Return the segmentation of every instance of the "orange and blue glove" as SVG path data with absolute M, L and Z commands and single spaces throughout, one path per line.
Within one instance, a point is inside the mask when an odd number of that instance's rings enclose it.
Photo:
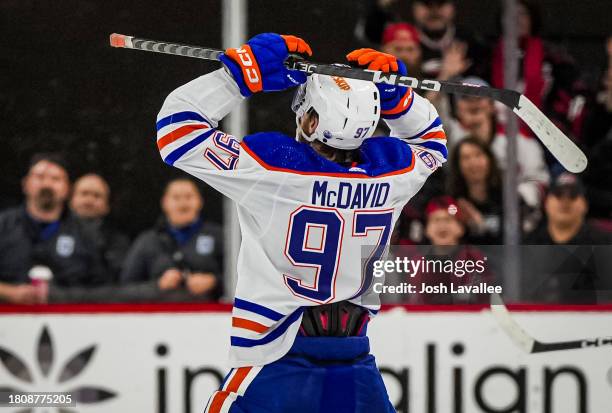
M 352 66 L 365 69 L 381 71 L 385 73 L 393 73 L 401 75 L 407 75 L 407 69 L 404 63 L 392 55 L 381 52 L 368 48 L 361 48 L 353 51 L 346 56 L 347 59 Z M 410 88 L 402 86 L 391 85 L 383 83 L 377 83 L 376 85 L 379 91 L 381 100 L 381 116 L 385 119 L 396 119 L 408 112 L 412 106 L 413 98 L 413 93 Z
M 263 33 L 253 37 L 244 45 L 238 48 L 227 49 L 219 58 L 230 73 L 237 84 L 243 96 L 248 97 L 257 92 L 281 91 L 305 83 L 307 78 L 306 74 L 300 71 L 288 69 L 283 65 L 290 53 L 305 57 L 313 55 L 309 45 L 303 39 L 290 35 L 280 35 L 273 33 Z

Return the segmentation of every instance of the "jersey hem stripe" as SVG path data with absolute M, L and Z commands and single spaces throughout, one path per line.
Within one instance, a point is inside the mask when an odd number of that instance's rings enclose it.
M 236 297 L 234 300 L 234 307 L 243 310 L 249 311 L 270 319 L 274 321 L 278 321 L 285 317 L 285 315 L 263 306 L 262 305 L 247 301 Z
M 256 332 L 262 334 L 268 331 L 269 327 L 254 321 L 242 318 L 236 317 L 232 317 L 232 327 L 236 328 L 240 328 Z
M 270 343 L 284 334 L 287 329 L 300 318 L 304 310 L 300 307 L 286 318 L 279 326 L 264 337 L 259 339 L 251 339 L 235 336 L 231 336 L 231 345 L 235 347 L 253 347 Z

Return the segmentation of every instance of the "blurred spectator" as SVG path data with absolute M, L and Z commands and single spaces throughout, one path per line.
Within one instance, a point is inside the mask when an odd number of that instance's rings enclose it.
M 428 204 L 425 211 L 426 221 L 425 234 L 431 245 L 435 246 L 458 246 L 465 233 L 465 229 L 460 219 L 460 213 L 457 201 L 449 196 L 443 196 L 432 199 Z
M 563 48 L 544 41 L 541 36 L 542 24 L 542 14 L 539 6 L 533 0 L 519 0 L 517 27 L 519 38 L 520 63 L 519 82 L 517 90 L 526 96 L 562 129 L 568 135 L 580 138 L 583 133 L 583 124 L 588 93 L 586 87 L 580 79 L 581 74 L 573 59 Z M 498 42 L 493 53 L 492 76 L 493 87 L 504 88 L 504 41 L 503 36 Z M 532 137 L 532 132 L 524 122 L 520 122 L 521 133 Z M 505 123 L 506 112 L 499 110 L 500 122 Z
M 466 239 L 470 244 L 477 245 L 501 244 L 503 239 L 502 233 L 503 213 L 501 181 L 501 175 L 494 156 L 489 146 L 476 137 L 467 137 L 454 146 L 450 160 L 450 167 L 448 187 L 450 195 L 456 199 L 468 228 Z
M 94 173 L 90 173 L 82 176 L 75 181 L 70 202 L 70 207 L 73 213 L 77 215 L 95 236 L 96 243 L 102 257 L 107 273 L 112 276 L 114 280 L 118 279 L 125 256 L 130 245 L 129 237 L 110 225 L 107 219 L 110 212 L 110 187 L 104 178 Z
M 596 104 L 591 112 L 585 128 L 585 144 L 588 148 L 589 166 L 585 172 L 584 180 L 587 186 L 587 192 L 590 206 L 588 215 L 601 219 L 601 223 L 612 232 L 612 180 L 601 178 L 612 176 L 612 127 L 612 35 L 607 40 L 608 67 L 602 79 L 603 88 L 597 95 Z
M 420 35 L 416 27 L 407 23 L 392 23 L 387 26 L 383 32 L 381 44 L 384 52 L 394 55 L 403 61 L 406 65 L 410 76 L 420 78 L 424 77 L 423 73 L 422 48 L 420 42 Z M 446 52 L 442 61 L 441 69 L 438 73 L 436 79 L 442 81 L 446 81 L 462 74 L 470 65 L 466 57 L 467 46 L 463 43 L 456 42 L 451 45 Z M 451 118 L 450 98 L 447 95 L 435 92 L 420 92 L 433 103 L 444 123 L 447 123 Z
M 382 34 L 381 49 L 384 52 L 395 56 L 405 64 L 408 70 L 409 75 L 418 78 L 422 77 L 421 71 L 422 59 L 422 52 L 418 30 L 414 26 L 407 23 L 392 23 L 387 26 Z
M 610 236 L 597 230 L 585 221 L 588 206 L 583 185 L 578 177 L 569 173 L 562 173 L 553 183 L 545 201 L 546 222 L 526 239 L 526 245 L 548 245 L 557 247 L 534 247 L 523 250 L 527 256 L 523 258 L 524 266 L 523 273 L 526 277 L 525 290 L 528 296 L 539 301 L 552 301 L 570 303 L 592 303 L 596 301 L 596 291 L 601 285 L 609 284 L 610 268 L 609 248 L 599 249 L 593 246 L 610 244 L 612 240 Z
M 417 260 L 423 258 L 430 263 L 437 261 L 447 263 L 451 261 L 455 263 L 482 261 L 484 271 L 478 272 L 473 268 L 462 274 L 444 272 L 432 265 L 428 268 L 421 270 L 412 278 L 411 283 L 418 286 L 422 283 L 431 286 L 443 284 L 450 289 L 451 283 L 455 285 L 472 285 L 490 280 L 490 274 L 486 268 L 483 254 L 475 248 L 465 245 L 460 245 L 465 229 L 461 220 L 461 211 L 456 200 L 448 196 L 433 198 L 428 204 L 425 212 L 426 218 L 426 235 L 431 244 L 430 247 L 417 247 L 412 259 Z M 411 303 L 422 304 L 478 303 L 487 301 L 489 296 L 476 294 L 423 293 L 411 296 Z
M 556 178 L 545 200 L 545 213 L 546 219 L 539 229 L 530 235 L 527 239 L 527 244 L 548 245 L 560 244 L 579 245 L 594 245 L 610 243 L 611 239 L 608 235 L 601 232 L 587 223 L 585 219 L 588 209 L 588 202 L 585 196 L 585 189 L 583 184 L 577 176 L 566 172 Z
M 590 115 L 586 123 L 585 130 L 585 143 L 588 147 L 592 147 L 607 137 L 612 133 L 612 35 L 607 39 L 606 50 L 608 63 L 607 68 L 602 76 L 601 87 L 596 96 L 596 107 Z
M 506 157 L 507 153 L 507 138 L 503 127 L 497 123 L 493 99 L 483 97 L 457 96 L 455 103 L 455 109 L 457 120 L 453 120 L 446 125 L 450 148 L 466 137 L 471 136 L 478 138 L 485 144 L 490 146 L 499 166 L 504 171 L 507 167 Z M 517 150 L 519 193 L 526 205 L 534 210 L 539 211 L 543 191 L 548 185 L 550 178 L 542 147 L 536 139 L 519 134 L 517 138 Z M 479 78 L 470 77 L 463 82 L 490 88 L 488 83 Z M 534 219 L 534 224 L 538 224 L 539 214 Z M 532 224 L 527 230 L 533 230 L 536 226 Z
M 567 52 L 557 46 L 550 51 L 548 59 L 550 63 L 551 73 L 549 84 L 544 97 L 543 112 L 564 132 L 580 144 L 586 139 L 584 127 L 585 120 L 588 115 L 588 104 L 591 93 L 582 79 L 582 73 L 573 59 Z M 553 170 L 564 171 L 555 159 L 548 159 L 553 166 Z
M 59 287 L 93 286 L 107 281 L 96 250 L 93 238 L 80 221 L 64 207 L 70 188 L 69 176 L 63 158 L 56 154 L 40 154 L 33 157 L 27 174 L 22 181 L 26 205 L 5 211 L 0 216 L 0 297 L 13 303 L 33 303 L 46 301 L 47 297 L 38 289 L 31 286 L 28 274 L 33 267 L 39 266 L 47 267 L 52 273 L 52 283 Z
M 206 221 L 202 214 L 203 199 L 199 190 L 194 182 L 186 178 L 180 178 L 171 181 L 167 184 L 161 201 L 161 205 L 164 215 L 156 227 L 143 233 L 136 239 L 127 256 L 121 276 L 121 282 L 126 283 L 156 280 L 160 290 L 176 290 L 186 288 L 191 295 L 209 298 L 217 298 L 220 294 L 222 286 L 222 253 L 223 241 L 221 228 L 216 224 Z
M 519 39 L 520 61 L 519 65 L 520 77 L 518 89 L 538 107 L 542 107 L 542 101 L 545 86 L 544 67 L 545 60 L 544 42 L 540 35 L 542 23 L 540 9 L 529 0 L 518 0 L 518 13 L 517 28 Z M 493 85 L 498 88 L 504 88 L 505 83 L 504 78 L 504 38 L 501 37 L 494 50 L 492 70 L 492 77 Z
M 456 5 L 454 0 L 413 0 L 412 5 L 412 17 L 417 28 L 422 49 L 422 62 L 421 73 L 427 78 L 436 78 L 445 70 L 453 66 L 452 75 L 461 75 L 470 74 L 488 78 L 490 71 L 486 49 L 471 32 L 455 24 Z M 372 0 L 368 2 L 366 16 L 358 22 L 355 32 L 359 39 L 371 45 L 382 44 L 383 32 L 388 23 L 399 20 L 390 10 L 397 0 Z M 401 4 L 408 6 L 409 2 L 401 0 Z M 445 56 L 449 53 L 453 56 Z M 451 75 L 447 73 L 445 77 Z

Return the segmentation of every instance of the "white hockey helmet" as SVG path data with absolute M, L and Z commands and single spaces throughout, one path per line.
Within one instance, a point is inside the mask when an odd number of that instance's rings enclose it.
M 308 141 L 318 140 L 336 149 L 350 150 L 358 148 L 364 140 L 372 136 L 380 117 L 380 97 L 377 89 L 372 82 L 325 75 L 313 74 L 308 77 L 307 82 L 299 87 L 293 99 L 292 109 L 296 114 L 296 121 L 299 133 Z M 301 131 L 300 122 L 303 115 L 313 110 L 318 114 L 318 125 L 315 131 L 309 136 Z

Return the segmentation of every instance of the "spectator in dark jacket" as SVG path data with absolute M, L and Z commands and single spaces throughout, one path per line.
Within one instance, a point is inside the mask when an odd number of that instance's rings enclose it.
M 528 244 L 545 245 L 593 245 L 606 244 L 610 242 L 610 237 L 604 233 L 591 226 L 585 219 L 588 209 L 588 202 L 585 196 L 585 189 L 581 180 L 575 175 L 568 173 L 563 173 L 556 178 L 545 200 L 545 208 L 546 222 L 527 238 Z
M 30 285 L 29 273 L 35 265 L 47 267 L 53 274 L 52 284 L 62 287 L 80 286 L 84 287 L 97 285 L 107 281 L 92 236 L 77 218 L 64 207 L 70 188 L 69 176 L 63 160 L 58 154 L 41 154 L 34 157 L 28 172 L 23 181 L 23 190 L 26 200 L 23 206 L 5 211 L 0 216 L 0 298 L 15 303 L 34 303 L 46 301 L 47 297 L 38 289 Z
M 121 276 L 121 282 L 126 283 L 156 280 L 159 289 L 165 291 L 185 289 L 192 295 L 207 298 L 217 298 L 220 294 L 222 286 L 222 273 L 223 241 L 221 228 L 215 224 L 207 221 L 202 217 L 203 199 L 199 190 L 193 181 L 186 178 L 180 178 L 172 181 L 166 186 L 161 203 L 164 216 L 156 227 L 143 233 L 136 239 L 127 256 Z
M 562 173 L 553 183 L 545 201 L 546 222 L 526 239 L 526 244 L 542 246 L 525 249 L 524 266 L 523 274 L 525 275 L 524 288 L 530 298 L 545 301 L 572 303 L 592 303 L 596 301 L 596 292 L 601 286 L 610 285 L 610 262 L 609 245 L 612 241 L 609 235 L 599 231 L 585 221 L 588 205 L 583 184 L 578 177 L 569 173 Z M 609 247 L 596 247 L 605 245 Z
M 70 202 L 70 208 L 90 230 L 95 236 L 96 244 L 100 252 L 106 271 L 116 281 L 118 279 L 125 256 L 130 246 L 130 241 L 128 237 L 109 223 L 107 218 L 110 212 L 110 187 L 104 178 L 99 175 L 91 173 L 82 176 L 75 181 Z

